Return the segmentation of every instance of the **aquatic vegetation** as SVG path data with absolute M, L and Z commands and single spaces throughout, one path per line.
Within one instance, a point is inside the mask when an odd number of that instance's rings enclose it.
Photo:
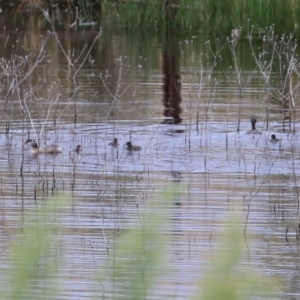
M 180 186 L 173 186 L 160 197 L 152 200 L 151 204 L 140 216 L 140 222 L 133 228 L 121 232 L 115 243 L 114 249 L 110 249 L 109 262 L 105 270 L 98 270 L 95 274 L 95 278 L 99 283 L 99 294 L 113 294 L 115 299 L 140 299 L 146 296 L 151 297 L 161 285 L 161 280 L 167 280 L 173 272 L 169 265 L 170 258 L 166 251 L 171 240 L 164 234 L 165 230 L 172 230 L 171 223 L 172 209 L 177 205 L 174 201 L 180 193 Z M 43 293 L 43 299 L 53 299 L 60 298 L 61 293 L 66 287 L 58 284 L 60 265 L 64 260 L 57 259 L 65 255 L 58 245 L 63 238 L 58 220 L 61 212 L 71 209 L 70 202 L 59 197 L 50 199 L 34 212 L 29 211 L 24 219 L 23 232 L 10 246 L 9 251 L 13 257 L 12 264 L 8 269 L 5 276 L 7 280 L 6 287 L 1 286 L 2 294 L 2 299 L 15 299 L 33 298 L 39 293 Z M 265 297 L 279 290 L 271 280 L 243 264 L 246 246 L 241 225 L 241 221 L 236 212 L 229 215 L 229 221 L 225 227 L 225 232 L 218 237 L 219 243 L 213 250 L 212 258 L 207 260 L 206 271 L 199 277 L 195 286 L 197 291 L 188 299 L 208 300 L 229 299 L 253 299 L 253 296 L 261 295 Z M 93 299 L 98 295 L 94 291 L 89 298 Z M 81 279 L 85 278 L 83 273 Z
M 38 206 L 38 209 L 29 212 L 23 221 L 22 228 L 13 242 L 11 242 L 7 250 L 12 257 L 11 265 L 2 266 L 7 270 L 4 271 L 6 282 L 5 287 L 3 280 L 0 285 L 2 293 L 1 298 L 7 300 L 12 299 L 17 300 L 35 298 L 37 294 L 43 294 L 43 299 L 54 299 L 58 291 L 58 285 L 57 276 L 59 268 L 58 252 L 59 234 L 59 226 L 55 220 L 62 211 L 64 207 L 68 202 L 63 196 L 51 199 L 45 203 Z M 46 281 L 46 286 L 43 286 Z
M 280 285 L 279 285 L 266 276 L 264 276 L 252 268 L 241 263 L 245 254 L 246 246 L 246 242 L 243 237 L 242 228 L 239 226 L 240 220 L 237 212 L 232 212 L 229 216 L 229 221 L 225 227 L 225 231 L 220 238 L 219 243 L 215 252 L 213 251 L 209 264 L 208 272 L 202 277 L 204 277 L 200 282 L 200 289 L 193 299 L 206 300 L 231 299 L 250 299 L 257 298 L 258 295 L 266 298 L 271 297 L 272 293 L 279 290 Z
M 40 0 L 14 1 L 14 6 L 10 5 L 2 4 L 2 10 L 7 11 L 14 10 L 20 12 L 24 11 L 42 9 L 50 11 L 52 16 L 57 18 L 59 24 L 66 14 L 68 17 L 70 14 L 76 19 L 72 24 L 72 28 L 80 25 L 94 24 L 101 19 L 103 24 L 109 21 L 124 25 L 128 27 L 140 27 L 151 28 L 157 30 L 169 30 L 173 29 L 179 31 L 199 31 L 207 34 L 228 36 L 233 28 L 243 27 L 247 27 L 249 18 L 254 26 L 264 28 L 270 24 L 276 24 L 276 30 L 281 34 L 285 32 L 292 32 L 294 25 L 298 21 L 297 17 L 300 11 L 300 5 L 298 1 L 289 0 L 285 1 L 277 0 L 272 1 L 268 0 L 264 1 L 256 0 L 251 1 L 247 0 L 241 0 L 235 1 L 225 0 L 221 2 L 217 0 L 189 0 L 167 1 L 156 0 L 148 1 L 143 0 L 133 1 L 129 0 L 121 1 L 102 1 L 98 0 L 80 1 L 62 1 L 58 2 L 53 0 L 44 1 Z
M 298 89 L 297 78 L 298 67 L 295 49 L 294 35 L 275 38 L 273 27 L 269 28 L 265 38 L 261 29 L 233 27 L 227 40 L 197 42 L 193 37 L 184 41 L 170 33 L 151 40 L 159 50 L 153 55 L 152 64 L 147 62 L 152 48 L 144 45 L 131 53 L 131 45 L 122 34 L 103 39 L 102 30 L 77 34 L 76 25 L 64 33 L 67 38 L 63 39 L 49 15 L 44 12 L 52 30 L 43 36 L 41 49 L 34 42 L 30 50 L 21 48 L 29 55 L 11 56 L 1 61 L 3 111 L 1 123 L 11 141 L 7 145 L 1 144 L 3 155 L 2 160 L 1 192 L 3 196 L 3 221 L 12 218 L 11 228 L 15 229 L 16 215 L 23 219 L 40 205 L 53 200 L 50 196 L 59 191 L 67 191 L 72 197 L 72 205 L 63 217 L 62 226 L 65 231 L 61 244 L 76 241 L 69 248 L 77 254 L 59 253 L 64 259 L 72 261 L 72 265 L 62 277 L 62 283 L 68 282 L 74 271 L 71 285 L 84 281 L 95 286 L 93 279 L 81 280 L 88 270 L 93 274 L 100 292 L 126 296 L 131 299 L 147 297 L 159 290 L 156 285 L 167 271 L 167 281 L 177 273 L 168 267 L 168 262 L 173 260 L 175 266 L 197 262 L 195 252 L 203 260 L 205 250 L 202 244 L 209 240 L 209 252 L 213 252 L 215 259 L 206 266 L 208 280 L 200 273 L 200 291 L 193 298 L 210 297 L 216 290 L 224 298 L 224 290 L 231 300 L 243 290 L 243 298 L 256 289 L 260 276 L 247 277 L 249 270 L 240 266 L 249 262 L 244 256 L 244 239 L 240 233 L 220 244 L 223 251 L 218 252 L 218 240 L 227 223 L 214 216 L 226 212 L 241 202 L 247 219 L 237 223 L 237 231 L 244 227 L 244 235 L 251 236 L 253 223 L 272 227 L 272 222 L 259 216 L 264 221 L 251 219 L 258 205 L 260 212 L 281 223 L 272 233 L 279 236 L 285 224 L 284 213 L 290 213 L 291 234 L 299 223 L 296 216 L 299 200 L 297 187 L 286 190 L 286 186 L 294 186 L 297 180 L 299 160 L 295 151 L 269 151 L 268 117 L 279 119 L 281 104 L 285 102 L 284 111 L 296 110 Z M 64 146 L 64 153 L 58 156 L 42 155 L 34 158 L 21 148 L 22 140 L 32 135 L 43 144 L 55 140 Z M 241 119 L 244 133 L 249 126 L 250 115 L 257 115 L 264 132 L 257 147 L 247 135 L 237 135 Z M 185 189 L 183 198 L 176 193 L 168 192 L 156 201 L 148 198 L 156 190 L 164 190 L 170 181 Z M 143 155 L 128 155 L 124 142 L 136 139 L 143 150 Z M 34 284 L 40 270 L 40 261 L 29 258 Z M 242 38 L 249 33 L 248 40 L 247 53 L 241 50 Z M 26 245 L 22 247 L 40 258 L 44 255 Z M 274 129 L 275 133 L 285 130 L 277 120 Z M 193 265 L 188 270 L 188 275 L 202 271 Z M 44 287 L 48 288 L 48 274 L 45 270 Z M 260 240 L 268 237 L 269 232 L 261 233 Z M 285 98 L 274 96 L 285 90 Z M 83 267 L 73 268 L 74 263 L 82 263 Z M 30 30 L 30 41 L 37 41 Z M 129 145 L 129 151 L 139 149 Z M 137 56 L 141 48 L 144 56 Z M 119 140 L 121 147 L 114 149 Z M 6 35 L 8 43 L 13 38 Z M 226 249 L 235 245 L 238 249 Z M 32 277 L 28 276 L 27 287 Z M 164 40 L 161 48 L 159 39 Z M 84 147 L 82 156 L 80 144 Z M 176 248 L 177 242 L 183 248 Z

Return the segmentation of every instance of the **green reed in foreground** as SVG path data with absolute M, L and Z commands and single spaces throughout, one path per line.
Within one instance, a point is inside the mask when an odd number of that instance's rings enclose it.
M 263 276 L 257 272 L 241 263 L 245 257 L 246 246 L 243 233 L 243 226 L 241 226 L 241 220 L 235 213 L 231 213 L 224 232 L 220 239 L 215 251 L 213 251 L 212 256 L 209 260 L 210 267 L 204 278 L 199 281 L 199 293 L 192 299 L 207 300 L 222 300 L 226 299 L 230 300 L 249 299 L 256 299 L 260 294 L 264 299 L 272 296 L 275 291 L 275 285 L 270 279 Z
M 6 252 L 11 252 L 11 258 L 12 263 L 5 272 L 7 282 L 6 286 L 1 286 L 1 299 L 31 299 L 40 294 L 42 299 L 53 299 L 57 291 L 56 278 L 58 268 L 57 255 L 56 255 L 58 239 L 58 226 L 54 223 L 58 213 L 61 213 L 63 205 L 67 204 L 61 197 L 56 199 L 50 199 L 45 203 L 36 211 L 27 212 L 24 217 L 23 221 L 22 232 L 20 232 L 18 237 Z
M 131 229 L 122 235 L 117 242 L 114 254 L 112 255 L 110 267 L 112 271 L 106 281 L 114 283 L 115 295 L 114 299 L 144 299 L 155 292 L 156 285 L 161 288 L 164 285 L 157 279 L 162 277 L 172 280 L 172 273 L 168 267 L 168 258 L 165 250 L 170 239 L 166 236 L 172 231 L 170 224 L 171 216 L 170 212 L 176 208 L 175 199 L 178 198 L 179 192 L 176 188 L 173 192 L 166 193 L 163 198 L 158 200 L 148 209 L 143 218 L 142 224 L 135 229 Z M 245 256 L 245 243 L 243 231 L 242 220 L 236 217 L 237 213 L 232 213 L 227 223 L 225 232 L 219 238 L 220 242 L 216 247 L 217 251 L 213 251 L 212 257 L 208 262 L 207 268 L 209 271 L 205 274 L 204 278 L 199 279 L 198 285 L 199 291 L 191 298 L 202 300 L 227 300 L 250 299 L 261 294 L 265 297 L 270 296 L 275 291 L 273 283 L 268 279 L 241 264 Z
M 124 294 L 129 299 L 144 299 L 151 291 L 158 276 L 166 270 L 166 263 L 165 250 L 169 239 L 165 232 L 169 232 L 169 221 L 172 204 L 172 200 L 178 193 L 177 189 L 172 192 L 168 192 L 164 196 L 165 201 L 160 201 L 163 199 L 157 199 L 146 209 L 145 213 L 140 215 L 141 219 L 136 229 L 131 229 L 126 232 L 117 240 L 115 249 L 111 259 L 110 269 L 111 269 L 109 278 L 105 279 L 110 282 L 114 282 L 114 289 L 116 292 L 115 299 L 124 299 Z
M 123 232 L 116 242 L 115 248 L 109 251 L 111 257 L 107 272 L 100 269 L 97 279 L 100 283 L 104 282 L 102 294 L 113 293 L 115 299 L 143 299 L 154 294 L 156 285 L 163 289 L 161 278 L 172 278 L 172 273 L 168 267 L 168 258 L 166 249 L 170 241 L 168 237 L 171 230 L 172 211 L 178 208 L 179 191 L 176 187 L 172 192 L 168 192 L 161 198 L 153 201 L 140 215 L 140 219 L 136 227 Z M 54 200 L 48 199 L 47 205 L 37 211 L 34 218 L 25 216 L 24 231 L 11 247 L 12 259 L 13 263 L 5 273 L 7 277 L 7 285 L 1 287 L 1 291 L 8 291 L 0 299 L 31 299 L 40 294 L 43 299 L 58 299 L 60 294 L 56 284 L 59 268 L 54 251 L 59 231 L 54 221 L 61 212 L 66 203 L 60 199 Z M 213 258 L 208 261 L 204 278 L 199 279 L 198 285 L 199 290 L 191 299 L 219 300 L 251 299 L 262 293 L 265 299 L 274 289 L 271 281 L 254 272 L 241 264 L 245 254 L 245 243 L 240 219 L 237 219 L 233 213 L 224 233 L 218 238 L 221 242 L 213 248 Z

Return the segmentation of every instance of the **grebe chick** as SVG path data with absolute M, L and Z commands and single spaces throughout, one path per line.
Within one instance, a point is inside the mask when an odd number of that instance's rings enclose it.
M 62 153 L 62 149 L 60 146 L 56 145 L 51 145 L 47 147 L 43 148 L 40 148 L 37 143 L 34 139 L 27 139 L 27 141 L 23 144 L 30 144 L 31 146 L 31 152 L 34 154 L 42 153 L 51 154 L 55 154 Z
M 74 150 L 70 151 L 69 155 L 69 159 L 73 162 L 71 163 L 79 162 L 81 158 L 81 155 L 82 149 L 81 145 L 77 145 L 77 146 Z
M 72 151 L 78 154 L 80 154 L 82 151 L 82 146 L 81 145 L 77 145 L 77 147 Z
M 277 143 L 281 141 L 280 139 L 276 138 L 276 136 L 277 135 L 273 134 L 272 133 L 271 138 L 269 141 L 271 143 Z
M 142 148 L 140 146 L 132 145 L 132 144 L 130 141 L 126 143 L 126 150 L 131 151 L 140 151 Z
M 112 142 L 109 143 L 110 146 L 115 148 L 118 147 L 118 142 L 117 138 L 114 138 Z

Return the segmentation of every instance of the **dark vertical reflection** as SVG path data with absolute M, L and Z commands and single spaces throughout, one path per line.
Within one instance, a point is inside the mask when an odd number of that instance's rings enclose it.
M 179 63 L 179 43 L 176 34 L 171 32 L 172 31 L 167 31 L 165 40 L 163 48 L 163 56 L 162 69 L 164 77 L 163 82 L 163 100 L 164 109 L 163 114 L 165 118 L 162 123 L 167 124 L 180 124 L 182 120 L 180 116 L 181 110 L 180 106 L 181 100 L 181 87 L 179 71 L 180 70 Z

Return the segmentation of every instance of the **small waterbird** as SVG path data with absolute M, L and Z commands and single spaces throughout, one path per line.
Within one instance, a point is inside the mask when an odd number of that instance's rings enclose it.
M 77 145 L 77 146 L 74 150 L 70 151 L 69 156 L 69 157 L 72 162 L 72 163 L 79 162 L 81 158 L 82 147 L 81 145 Z
M 271 138 L 269 141 L 271 143 L 277 143 L 281 141 L 280 139 L 276 138 L 276 136 L 277 135 L 273 134 L 272 133 Z
M 255 125 L 257 121 L 257 119 L 255 118 L 251 118 L 250 120 L 252 127 L 252 129 L 247 131 L 246 134 L 262 134 L 262 132 L 257 130 L 255 126 Z
M 134 151 L 140 151 L 142 148 L 140 146 L 132 145 L 132 144 L 129 140 L 126 144 L 126 150 L 131 151 L 129 152 Z
M 110 146 L 114 148 L 117 148 L 118 146 L 118 142 L 117 138 L 114 138 L 112 142 L 109 143 L 109 147 Z
M 34 139 L 27 139 L 25 143 L 23 144 L 30 144 L 31 146 L 31 152 L 34 154 L 42 153 L 51 154 L 55 154 L 62 153 L 62 149 L 60 146 L 56 145 L 51 145 L 47 147 L 43 148 L 40 148 L 37 143 Z
M 80 154 L 82 151 L 82 146 L 81 145 L 77 145 L 77 146 L 73 151 L 78 154 Z

